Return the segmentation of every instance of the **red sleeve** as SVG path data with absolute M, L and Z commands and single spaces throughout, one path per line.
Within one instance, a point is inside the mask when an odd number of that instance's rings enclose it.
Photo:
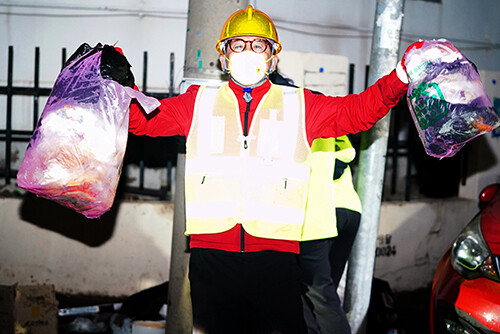
M 130 108 L 129 131 L 137 135 L 145 135 L 154 137 L 161 136 L 175 136 L 173 135 L 187 136 L 191 125 L 196 97 L 199 86 L 193 85 L 188 88 L 186 92 L 175 97 L 160 100 L 161 105 L 149 115 L 145 114 L 139 104 L 135 101 L 132 102 Z
M 331 137 L 336 137 L 368 130 L 380 119 L 387 114 L 392 107 L 395 106 L 401 97 L 407 91 L 407 85 L 400 81 L 395 71 L 381 78 L 373 85 L 369 87 L 363 92 L 359 94 L 352 94 L 342 97 L 332 97 L 319 94 L 315 94 L 304 88 L 306 115 L 306 130 L 309 143 L 314 139 L 322 137 L 326 138 Z

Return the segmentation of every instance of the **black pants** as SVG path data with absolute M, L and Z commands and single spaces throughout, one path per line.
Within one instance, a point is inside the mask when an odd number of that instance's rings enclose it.
M 205 334 L 303 334 L 307 333 L 303 315 L 300 292 L 300 276 L 298 264 L 298 255 L 290 253 L 269 251 L 250 253 L 237 253 L 206 249 L 192 249 L 189 267 L 189 274 L 193 312 L 193 321 L 194 329 Z
M 338 237 L 302 242 L 300 244 L 300 255 L 299 260 L 302 273 L 303 296 L 304 302 L 304 314 L 309 334 L 351 334 L 351 329 L 337 293 L 337 289 L 352 248 L 353 243 L 359 227 L 361 215 L 357 212 L 346 209 L 336 209 Z

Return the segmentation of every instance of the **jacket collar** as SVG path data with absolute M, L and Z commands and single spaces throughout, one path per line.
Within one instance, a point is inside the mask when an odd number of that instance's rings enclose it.
M 261 96 L 265 94 L 270 88 L 271 87 L 271 83 L 269 79 L 267 79 L 264 81 L 259 85 L 252 88 L 252 96 L 256 95 Z M 229 86 L 233 91 L 236 95 L 241 96 L 244 94 L 243 89 L 244 87 L 238 84 L 231 79 L 229 81 Z

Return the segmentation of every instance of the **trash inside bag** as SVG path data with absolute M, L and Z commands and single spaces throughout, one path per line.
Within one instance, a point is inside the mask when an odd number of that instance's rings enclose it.
M 408 50 L 405 56 L 405 65 L 409 80 L 407 95 L 407 102 L 427 154 L 431 156 L 441 158 L 453 156 L 470 140 L 480 135 L 491 131 L 500 125 L 500 117 L 495 111 L 490 100 L 485 92 L 475 65 L 471 62 L 455 47 L 449 41 L 440 39 L 426 41 Z
M 146 112 L 150 112 L 160 105 L 158 101 L 129 87 L 125 87 L 113 80 L 104 79 L 101 73 L 101 56 L 105 53 L 115 53 L 127 60 L 112 47 L 99 44 L 93 48 L 84 43 L 68 61 L 56 80 L 38 123 L 29 143 L 17 175 L 17 181 L 19 186 L 41 197 L 46 198 L 73 209 L 89 218 L 97 218 L 109 210 L 113 203 L 121 171 L 128 135 L 129 115 L 128 111 L 132 97 L 136 99 Z

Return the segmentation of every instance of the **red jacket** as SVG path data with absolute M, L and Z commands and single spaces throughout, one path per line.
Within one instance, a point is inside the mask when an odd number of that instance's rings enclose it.
M 407 85 L 401 82 L 393 70 L 389 75 L 383 77 L 360 94 L 354 94 L 343 97 L 334 97 L 315 94 L 304 88 L 306 133 L 310 146 L 314 139 L 322 137 L 336 137 L 368 130 L 392 108 L 406 91 Z M 195 101 L 199 86 L 191 85 L 185 93 L 178 96 L 162 100 L 160 106 L 151 115 L 145 116 L 138 104 L 132 103 L 130 110 L 130 120 L 129 131 L 137 135 L 160 136 L 169 136 L 178 135 L 188 137 L 193 115 Z M 269 250 L 299 253 L 299 245 L 297 241 L 267 239 L 254 237 L 242 230 L 241 225 L 237 224 L 233 229 L 222 233 L 191 235 L 190 248 L 205 248 L 216 249 L 234 252 L 251 252 Z M 252 99 L 248 116 L 248 128 L 250 126 L 255 110 L 261 99 L 270 87 L 270 81 L 266 82 L 252 90 Z M 229 80 L 229 85 L 235 94 L 238 100 L 243 128 L 245 111 L 247 105 L 243 98 L 242 87 Z

